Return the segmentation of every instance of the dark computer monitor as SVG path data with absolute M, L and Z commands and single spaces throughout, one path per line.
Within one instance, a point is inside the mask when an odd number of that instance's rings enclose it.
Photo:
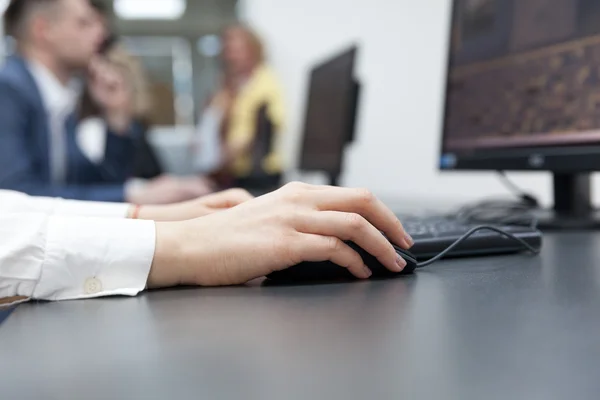
M 543 2 L 516 0 L 455 0 L 453 5 L 445 113 L 440 168 L 444 170 L 542 170 L 554 173 L 554 211 L 544 216 L 544 225 L 555 227 L 600 226 L 592 210 L 590 195 L 590 172 L 600 170 L 600 0 L 562 0 L 558 2 Z
M 315 66 L 311 71 L 303 137 L 300 165 L 300 169 L 304 171 L 317 171 L 327 173 L 332 185 L 338 185 L 343 166 L 344 153 L 348 144 L 354 140 L 357 114 L 361 86 L 354 76 L 357 47 L 353 47 Z

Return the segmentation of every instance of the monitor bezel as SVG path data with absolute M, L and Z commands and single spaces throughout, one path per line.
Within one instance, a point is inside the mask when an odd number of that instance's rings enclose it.
M 504 149 L 475 149 L 458 153 L 446 152 L 446 128 L 449 111 L 449 88 L 451 80 L 452 42 L 454 17 L 459 0 L 452 0 L 450 7 L 446 48 L 445 79 L 441 125 L 441 139 L 439 147 L 438 170 L 443 171 L 495 171 L 499 170 L 514 171 L 543 171 L 568 173 L 600 171 L 600 142 L 587 145 L 576 144 L 565 146 L 553 145 L 534 147 L 511 147 Z

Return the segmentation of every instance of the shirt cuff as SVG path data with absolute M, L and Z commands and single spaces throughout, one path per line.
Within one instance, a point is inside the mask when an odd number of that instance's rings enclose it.
M 40 300 L 70 300 L 119 295 L 134 296 L 145 289 L 154 254 L 156 235 L 154 221 L 146 221 L 118 219 L 49 217 L 45 258 L 40 278 L 31 297 Z
M 126 204 L 120 203 L 88 202 L 73 200 L 58 200 L 53 214 L 63 216 L 73 216 L 107 218 L 126 218 L 130 206 Z

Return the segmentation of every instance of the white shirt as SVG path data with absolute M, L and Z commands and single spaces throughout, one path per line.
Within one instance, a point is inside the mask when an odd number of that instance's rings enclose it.
M 64 183 L 67 171 L 67 150 L 65 124 L 69 115 L 73 113 L 80 95 L 81 89 L 74 84 L 64 86 L 44 65 L 32 61 L 28 64 L 31 73 L 39 89 L 43 104 L 48 116 L 48 122 L 50 130 L 50 161 L 52 182 L 56 184 Z M 85 156 L 96 165 L 104 160 L 105 154 L 107 127 L 103 120 L 99 118 L 89 118 L 78 125 L 76 135 L 76 143 Z
M 96 117 L 90 117 L 80 122 L 77 127 L 76 138 L 77 145 L 88 159 L 95 164 L 100 164 L 104 161 L 106 149 L 107 135 L 107 127 L 106 123 L 102 118 Z
M 131 220 L 125 219 L 128 206 L 121 204 L 96 203 L 32 197 L 14 192 L 0 190 L 0 299 L 21 296 L 34 299 L 51 301 L 81 299 L 115 295 L 134 296 L 145 289 L 155 250 L 155 224 L 151 221 Z
M 77 98 L 77 93 L 67 85 L 63 85 L 46 67 L 39 63 L 33 62 L 29 62 L 29 69 L 39 89 L 43 104 L 48 116 L 48 123 L 50 136 L 49 140 L 50 146 L 50 167 L 52 182 L 56 184 L 60 184 L 65 182 L 67 171 L 67 150 L 65 124 L 68 117 L 74 110 Z

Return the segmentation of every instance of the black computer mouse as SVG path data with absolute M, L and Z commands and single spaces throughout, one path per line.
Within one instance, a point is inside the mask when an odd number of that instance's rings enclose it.
M 275 272 L 267 276 L 267 278 L 274 281 L 289 282 L 350 280 L 357 279 L 350 273 L 348 269 L 339 266 L 329 261 L 324 262 L 305 262 L 284 270 Z M 417 266 L 417 260 L 411 253 L 396 246 L 394 247 L 398 255 L 407 261 L 407 265 L 401 273 L 392 272 L 383 265 L 373 256 L 352 242 L 346 243 L 360 254 L 364 262 L 373 272 L 372 278 L 385 278 L 396 277 L 402 275 L 413 274 Z

